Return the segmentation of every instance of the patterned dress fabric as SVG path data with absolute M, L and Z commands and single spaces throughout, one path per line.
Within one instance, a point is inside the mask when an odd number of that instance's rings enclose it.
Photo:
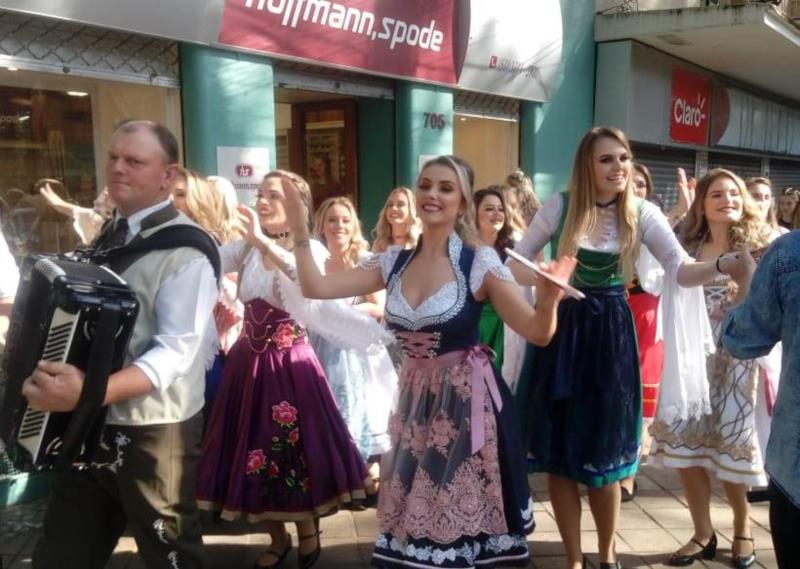
M 478 328 L 482 306 L 474 297 L 488 271 L 501 279 L 513 279 L 492 249 L 483 247 L 473 251 L 453 233 L 448 243 L 449 256 L 456 278 L 413 309 L 403 295 L 401 278 L 415 252 L 393 249 L 361 265 L 366 270 L 381 270 L 387 286 L 386 323 L 403 345 L 404 359 L 400 372 L 398 400 L 390 416 L 389 431 L 392 447 L 382 460 L 378 514 L 380 528 L 372 560 L 374 567 L 461 568 L 527 565 L 530 556 L 525 536 L 533 530 L 533 504 L 528 490 L 522 446 L 510 392 L 491 363 L 488 349 L 478 344 Z
M 241 335 L 229 352 L 204 439 L 198 472 L 197 497 L 202 508 L 221 512 L 222 519 L 297 521 L 334 513 L 339 506 L 354 499 L 363 499 L 366 467 L 339 411 L 321 366 L 309 342 L 306 328 L 288 309 L 286 286 L 294 286 L 290 279 L 273 271 L 264 271 L 260 254 L 235 243 L 222 248 L 223 267 L 226 272 L 240 270 L 239 296 L 246 307 Z
M 675 468 L 698 466 L 707 468 L 721 480 L 753 486 L 766 486 L 767 481 L 756 429 L 756 406 L 759 368 L 756 360 L 740 360 L 735 358 L 718 342 L 716 352 L 707 357 L 712 413 L 697 420 L 678 421 L 668 424 L 657 417 L 651 428 L 652 440 L 650 463 Z M 721 275 L 704 287 L 708 312 L 715 338 L 720 339 L 722 320 L 731 307 L 732 290 L 730 276 Z

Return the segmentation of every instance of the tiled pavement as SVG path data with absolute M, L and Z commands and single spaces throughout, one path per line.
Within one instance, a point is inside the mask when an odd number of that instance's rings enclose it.
M 639 493 L 633 503 L 623 504 L 618 532 L 617 549 L 621 563 L 628 568 L 662 568 L 669 553 L 676 549 L 692 535 L 689 512 L 681 493 L 679 480 L 673 471 L 645 467 L 639 476 Z M 377 527 L 374 509 L 361 512 L 344 511 L 321 521 L 323 552 L 317 567 L 321 569 L 367 568 Z M 207 523 L 205 539 L 210 555 L 212 569 L 249 568 L 266 544 L 266 536 L 253 526 Z M 565 562 L 559 536 L 546 491 L 546 481 L 537 475 L 529 480 L 536 497 L 536 530 L 529 540 L 533 554 L 532 566 L 541 569 L 562 569 Z M 0 550 L 4 569 L 20 569 L 30 567 L 30 554 L 38 536 L 38 529 L 21 527 L 18 522 L 9 532 L 6 524 L 1 524 L 5 532 L 0 539 Z M 729 568 L 732 533 L 732 514 L 727 506 L 722 487 L 714 487 L 712 517 L 718 532 L 720 546 L 716 561 L 696 563 L 694 567 Z M 757 551 L 757 563 L 763 568 L 776 569 L 776 564 L 769 531 L 767 503 L 752 505 L 753 530 Z M 136 545 L 131 537 L 123 537 L 108 567 L 114 569 L 141 569 L 145 567 L 135 555 Z M 590 560 L 596 564 L 596 534 L 585 496 L 582 525 L 582 542 Z M 41 508 L 34 508 L 32 517 L 39 517 Z M 293 555 L 286 568 L 296 567 Z M 35 527 L 39 520 L 29 520 Z M 9 514 L 0 510 L 0 516 Z

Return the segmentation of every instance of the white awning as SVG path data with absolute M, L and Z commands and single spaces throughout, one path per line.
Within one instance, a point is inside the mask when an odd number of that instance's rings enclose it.
M 800 102 L 800 26 L 783 15 L 772 5 L 758 3 L 734 7 L 713 7 L 631 12 L 595 16 L 595 41 L 600 42 L 634 40 L 699 66 L 758 88 Z

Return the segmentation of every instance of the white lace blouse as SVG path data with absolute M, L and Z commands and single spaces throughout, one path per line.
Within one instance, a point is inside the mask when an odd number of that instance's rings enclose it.
M 637 236 L 664 268 L 679 266 L 683 261 L 690 258 L 681 246 L 670 227 L 666 218 L 656 205 L 645 201 L 640 212 Z M 561 220 L 564 204 L 563 196 L 559 193 L 551 196 L 546 201 L 523 236 L 515 246 L 515 251 L 530 259 L 534 259 L 556 232 Z M 590 250 L 611 253 L 619 252 L 619 231 L 617 221 L 617 204 L 612 204 L 603 208 L 597 208 L 598 222 L 592 233 L 584 236 L 579 242 L 579 247 Z
M 261 254 L 255 249 L 247 246 L 245 241 L 237 241 L 221 247 L 220 251 L 223 273 L 239 272 L 238 297 L 244 304 L 259 297 L 277 308 L 287 312 L 310 330 L 322 336 L 335 345 L 344 349 L 365 349 L 377 342 L 392 342 L 391 335 L 367 314 L 353 310 L 349 301 L 345 299 L 329 300 L 312 300 L 304 297 L 296 281 L 295 260 L 294 254 L 275 245 L 273 250 L 289 268 L 289 277 L 277 268 L 268 270 L 264 267 Z M 313 258 L 319 269 L 324 275 L 324 267 L 328 252 L 322 244 L 312 239 L 310 245 Z M 343 321 L 347 322 L 346 326 L 340 325 Z
M 655 205 L 644 201 L 640 212 L 637 236 L 665 270 L 662 297 L 662 318 L 665 354 L 663 377 L 658 405 L 658 417 L 669 423 L 676 419 L 698 418 L 711 412 L 706 365 L 706 355 L 714 351 L 714 341 L 706 309 L 702 287 L 682 288 L 677 281 L 678 270 L 684 262 L 693 260 L 679 243 L 665 217 Z M 548 199 L 514 249 L 530 259 L 534 258 L 551 239 L 561 221 L 564 202 L 562 194 L 555 194 Z M 583 236 L 579 241 L 579 247 L 592 250 L 612 253 L 619 251 L 619 236 L 616 203 L 604 208 L 598 208 L 598 223 L 590 235 Z
M 449 239 L 448 248 L 449 258 L 457 279 L 445 284 L 415 308 L 411 307 L 402 292 L 401 278 L 403 266 L 390 280 L 391 273 L 400 253 L 403 249 L 399 246 L 392 246 L 384 252 L 364 260 L 359 264 L 360 268 L 367 270 L 381 269 L 383 280 L 387 285 L 387 313 L 401 320 L 410 330 L 416 330 L 431 324 L 446 320 L 460 309 L 466 299 L 467 285 L 474 296 L 483 285 L 485 277 L 489 272 L 499 279 L 515 282 L 512 274 L 502 262 L 494 249 L 482 245 L 476 250 L 468 284 L 458 265 L 463 242 L 455 233 Z

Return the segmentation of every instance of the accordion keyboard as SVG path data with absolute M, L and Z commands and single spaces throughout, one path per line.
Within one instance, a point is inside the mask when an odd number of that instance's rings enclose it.
M 80 313 L 70 314 L 60 309 L 56 309 L 51 322 L 41 360 L 56 362 L 66 362 L 75 332 L 79 321 Z M 38 456 L 50 414 L 49 412 L 37 411 L 27 406 L 22 419 L 17 437 L 18 443 L 34 456 Z

